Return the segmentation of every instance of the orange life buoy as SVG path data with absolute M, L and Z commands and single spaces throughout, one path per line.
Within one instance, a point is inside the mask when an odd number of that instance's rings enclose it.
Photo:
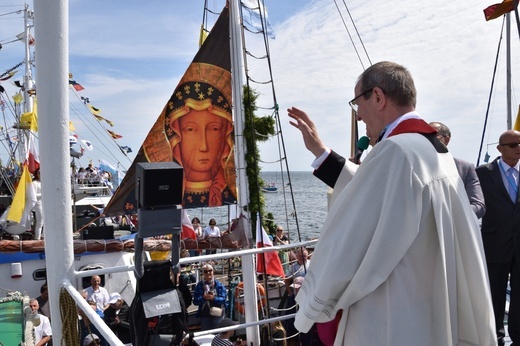
M 240 282 L 236 287 L 234 296 L 235 298 L 235 308 L 239 313 L 243 315 L 245 313 L 245 309 L 244 305 L 240 303 L 239 298 L 241 294 L 241 291 L 243 291 L 243 282 Z M 263 309 L 266 305 L 266 299 L 265 290 L 262 284 L 258 283 L 257 284 L 257 293 L 258 297 L 257 304 L 257 308 L 259 311 Z

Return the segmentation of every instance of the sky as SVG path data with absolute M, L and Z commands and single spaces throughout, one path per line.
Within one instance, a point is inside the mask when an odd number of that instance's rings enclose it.
M 293 105 L 306 111 L 314 121 L 324 143 L 344 156 L 350 156 L 351 112 L 347 102 L 354 97 L 354 88 L 357 78 L 370 63 L 386 60 L 394 61 L 407 67 L 413 75 L 418 93 L 417 110 L 426 121 L 441 121 L 451 128 L 452 136 L 449 148 L 454 156 L 476 163 L 482 134 L 503 18 L 486 22 L 482 10 L 498 0 L 476 0 L 462 1 L 367 0 L 337 1 L 349 32 L 345 29 L 334 0 L 265 0 L 269 18 L 277 38 L 269 41 L 274 85 L 289 168 L 293 171 L 309 171 L 314 156 L 305 149 L 299 131 L 290 125 L 286 110 Z M 100 158 L 127 168 L 197 51 L 204 0 L 152 0 L 148 1 L 122 0 L 69 0 L 69 65 L 73 78 L 86 89 L 78 93 L 71 92 L 71 120 L 81 138 L 92 141 L 94 148 L 80 159 L 80 165 L 87 166 L 89 158 L 95 162 Z M 506 59 L 504 35 L 497 70 L 481 162 L 487 149 L 492 159 L 500 154 L 495 148 L 499 135 L 506 130 Z M 110 154 L 110 146 L 104 147 L 97 134 L 90 134 L 82 120 L 89 114 L 77 97 L 89 98 L 91 105 L 102 110 L 100 115 L 114 122 L 114 127 L 106 127 L 123 136 L 117 143 L 134 149 L 128 158 Z M 23 46 L 20 42 L 4 44 L 24 29 L 22 16 L 0 16 L 0 43 L 5 45 L 0 51 L 0 74 L 23 59 Z M 263 162 L 274 162 L 278 156 L 278 141 L 272 140 L 260 146 Z M 1 0 L 0 14 L 22 9 L 22 0 Z M 250 62 L 248 66 L 253 80 L 265 80 L 265 65 Z M 513 123 L 518 109 L 518 100 L 515 94 L 515 73 L 520 72 L 520 59 L 513 59 Z M 271 91 L 264 86 L 253 87 L 261 94 L 258 106 L 271 105 Z M 512 23 L 512 57 L 519 57 L 519 41 L 516 26 Z M 254 38 L 245 44 L 248 50 L 262 52 L 259 40 Z M 349 12 L 355 23 L 369 58 L 365 54 L 349 17 Z M 273 171 L 279 170 L 279 164 L 262 163 L 262 170 Z M 223 1 L 209 1 L 211 8 L 220 11 Z M 8 82 L 2 82 L 9 94 L 17 89 Z M 360 133 L 364 135 L 365 125 L 359 122 Z M 258 115 L 270 115 L 269 111 L 259 110 Z

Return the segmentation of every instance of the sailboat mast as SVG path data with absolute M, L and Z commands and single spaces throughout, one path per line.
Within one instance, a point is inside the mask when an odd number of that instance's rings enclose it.
M 39 67 L 37 71 L 40 122 L 39 120 L 42 196 L 42 204 L 45 217 L 45 238 L 52 241 L 45 241 L 46 267 L 53 270 L 47 270 L 47 277 L 54 344 L 62 343 L 63 322 L 60 313 L 60 291 L 65 278 L 73 282 L 74 274 L 74 252 L 72 238 L 72 211 L 70 199 L 70 173 L 68 140 L 69 106 L 69 94 L 67 78 L 69 68 L 68 59 L 68 0 L 53 0 L 51 1 L 34 1 L 34 10 L 36 15 L 35 30 L 37 34 L 36 47 Z
M 507 120 L 507 129 L 512 129 L 512 99 L 511 84 L 512 86 L 511 77 L 511 26 L 510 13 L 507 13 L 505 18 L 506 22 L 506 50 L 507 60 L 506 62 L 507 66 L 506 70 L 507 78 Z
M 25 4 L 24 13 L 24 34 L 25 56 L 24 62 L 25 66 L 24 85 L 23 91 L 24 93 L 24 112 L 28 112 L 32 111 L 33 101 L 32 97 L 30 97 L 29 92 L 33 87 L 32 73 L 31 68 L 30 45 L 30 35 L 31 21 L 33 17 L 33 12 L 29 11 L 28 4 Z
M 235 131 L 235 147 L 237 174 L 237 185 L 239 193 L 238 200 L 241 212 L 246 214 L 246 220 L 251 220 L 249 213 L 246 208 L 249 201 L 248 194 L 248 181 L 246 173 L 245 153 L 245 143 L 243 134 L 245 125 L 242 99 L 243 89 L 243 64 L 242 41 L 242 30 L 240 24 L 240 0 L 232 0 L 229 2 L 230 14 L 230 35 L 231 63 L 233 102 L 233 107 Z M 253 255 L 243 255 L 242 259 L 244 290 L 244 294 L 248 302 L 254 302 L 249 306 L 255 306 L 257 300 L 255 268 Z M 247 340 L 256 346 L 260 341 L 259 327 L 248 327 L 246 330 Z M 258 315 L 256 309 L 246 309 L 245 314 L 246 322 L 254 322 L 258 321 Z M 246 233 L 251 240 L 251 222 L 246 222 Z

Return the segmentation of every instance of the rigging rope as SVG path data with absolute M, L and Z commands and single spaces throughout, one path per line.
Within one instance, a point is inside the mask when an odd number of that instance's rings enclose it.
M 344 18 L 338 5 L 336 0 L 334 0 L 334 3 L 340 16 L 341 20 L 353 46 L 357 56 L 361 64 L 363 69 L 365 69 L 363 62 L 355 43 L 351 34 L 348 28 Z M 360 35 L 356 25 L 350 13 L 350 11 L 345 1 L 346 0 L 343 0 L 343 3 L 346 10 L 349 16 L 351 22 L 356 32 L 358 38 L 362 46 L 366 56 L 371 66 L 373 64 L 372 63 L 364 44 L 364 43 Z
M 486 112 L 484 123 L 481 140 L 478 156 L 476 166 L 479 166 L 480 162 L 481 154 L 484 142 L 485 134 L 488 120 L 489 116 L 490 106 L 491 101 L 493 92 L 494 84 L 496 76 L 500 51 L 501 43 L 503 38 L 503 34 L 505 22 L 505 15 L 503 21 L 498 45 L 497 50 L 492 80 L 489 94 Z

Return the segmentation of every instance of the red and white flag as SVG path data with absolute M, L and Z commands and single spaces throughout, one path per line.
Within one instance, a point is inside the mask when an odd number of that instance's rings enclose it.
M 182 226 L 181 239 L 191 238 L 192 239 L 196 239 L 197 237 L 196 233 L 192 224 L 185 209 L 183 209 L 182 218 Z
M 273 252 L 263 253 L 257 254 L 257 267 L 256 271 L 260 273 L 264 273 L 275 276 L 286 277 L 277 251 L 271 251 Z M 259 216 L 257 213 L 256 234 L 256 242 L 257 248 L 268 247 L 272 247 L 273 245 L 266 232 L 261 225 Z M 263 267 L 265 262 L 265 268 Z
M 33 174 L 40 168 L 40 163 L 39 154 L 35 144 L 34 135 L 32 132 L 29 134 L 28 153 L 26 162 L 30 173 Z

